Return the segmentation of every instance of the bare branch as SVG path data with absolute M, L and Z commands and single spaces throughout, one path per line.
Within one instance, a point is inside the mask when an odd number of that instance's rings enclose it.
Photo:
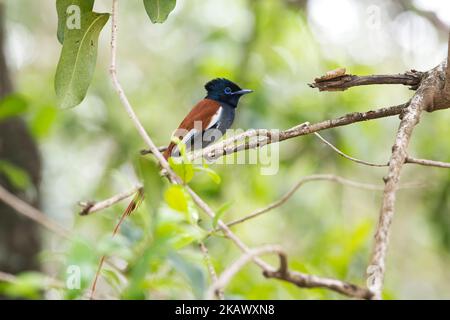
M 364 189 L 369 190 L 376 190 L 380 191 L 383 190 L 383 187 L 370 184 L 362 183 L 343 178 L 335 175 L 329 174 L 319 174 L 307 176 L 299 180 L 283 197 L 269 205 L 263 208 L 257 210 L 243 217 L 226 224 L 230 227 L 241 223 L 251 219 L 255 218 L 276 208 L 281 206 L 289 200 L 295 193 L 300 187 L 309 182 L 316 181 L 329 181 L 352 187 Z
M 4 188 L 0 184 L 0 199 L 6 204 L 14 209 L 19 213 L 31 219 L 47 229 L 64 238 L 70 238 L 71 232 L 56 222 L 49 218 L 43 213 L 26 202 L 11 193 Z
M 319 277 L 288 270 L 287 256 L 279 246 L 266 246 L 249 251 L 243 255 L 221 274 L 217 281 L 209 288 L 207 295 L 207 299 L 212 299 L 215 292 L 224 288 L 231 280 L 234 275 L 244 266 L 251 261 L 262 255 L 269 254 L 278 254 L 280 261 L 280 265 L 278 269 L 268 268 L 263 268 L 263 275 L 267 278 L 274 278 L 289 282 L 303 288 L 323 288 L 335 291 L 350 297 L 365 299 L 369 299 L 373 296 L 372 292 L 367 289 L 339 280 Z
M 142 149 L 140 152 L 141 156 L 142 155 L 152 154 L 152 151 L 148 149 Z M 162 147 L 158 147 L 158 151 L 162 153 L 168 149 L 168 147 L 166 146 L 160 146 Z
M 419 122 L 421 113 L 427 109 L 429 104 L 433 101 L 430 95 L 430 89 L 434 84 L 435 79 L 431 78 L 437 75 L 433 72 L 430 72 L 423 80 L 421 85 L 403 114 L 399 127 L 389 163 L 388 175 L 384 178 L 385 186 L 379 220 L 376 230 L 374 246 L 370 264 L 367 271 L 369 279 L 371 283 L 369 287 L 374 291 L 376 299 L 381 299 L 381 294 L 385 270 L 385 263 L 388 244 L 389 232 L 390 227 L 394 213 L 396 194 L 398 188 L 401 170 L 407 158 L 407 149 L 413 131 L 415 127 Z M 437 66 L 435 73 L 439 68 Z
M 206 299 L 210 300 L 214 298 L 214 295 L 216 295 L 223 291 L 223 290 L 237 272 L 239 272 L 245 265 L 251 261 L 256 257 L 266 254 L 274 254 L 272 253 L 281 254 L 283 250 L 277 246 L 272 246 L 270 245 L 259 248 L 253 249 L 248 252 L 244 254 L 236 261 L 226 269 L 207 291 Z M 286 265 L 283 261 L 283 271 L 286 272 Z
M 447 58 L 445 72 L 445 78 L 444 95 L 445 95 L 447 100 L 450 100 L 450 34 L 449 32 L 448 41 L 448 45 Z
M 378 167 L 385 167 L 389 165 L 385 164 L 379 164 L 367 162 L 350 156 L 346 154 L 340 150 L 324 138 L 318 133 L 316 131 L 314 134 L 323 142 L 327 145 L 337 153 L 343 157 L 354 162 L 365 165 L 369 166 Z
M 262 129 L 252 129 L 247 131 L 242 134 L 226 139 L 216 144 L 214 144 L 203 149 L 199 153 L 195 153 L 191 159 L 196 159 L 202 157 L 209 160 L 213 159 L 216 160 L 222 156 L 231 154 L 239 151 L 256 148 L 272 143 L 274 143 L 328 129 L 365 121 L 392 116 L 401 114 L 403 110 L 407 107 L 409 103 L 399 105 L 363 112 L 356 112 L 347 114 L 338 118 L 323 121 L 311 124 L 307 123 L 303 123 L 286 130 L 282 131 Z M 251 138 L 258 137 L 258 139 L 250 143 L 235 144 L 240 138 Z M 272 136 L 276 136 L 276 139 L 271 139 Z
M 200 249 L 202 252 L 207 269 L 210 276 L 210 279 L 212 283 L 216 283 L 218 279 L 215 269 L 213 265 L 207 248 L 204 242 L 200 242 L 199 245 Z M 223 290 L 219 289 L 218 289 L 214 291 L 214 293 L 219 300 L 224 300 L 224 295 Z
M 314 133 L 314 134 L 337 153 L 343 157 L 354 162 L 362 164 L 369 166 L 380 167 L 387 167 L 389 164 L 379 164 L 367 162 L 350 156 L 346 154 L 339 149 L 324 138 L 318 133 Z M 407 156 L 405 160 L 405 163 L 422 165 L 427 166 L 443 168 L 450 168 L 450 163 L 443 162 L 425 159 L 419 159 Z
M 176 177 L 165 159 L 152 140 L 139 120 L 130 103 L 118 79 L 117 74 L 116 60 L 117 54 L 117 40 L 118 18 L 117 14 L 118 10 L 118 0 L 112 0 L 112 14 L 111 12 L 112 19 L 111 42 L 111 54 L 110 75 L 115 89 L 126 112 L 136 128 L 141 137 L 147 145 L 149 149 L 156 158 L 160 164 L 168 173 L 169 179 L 176 181 Z
M 312 88 L 317 88 L 321 91 L 343 91 L 351 87 L 367 85 L 392 84 L 400 84 L 410 86 L 410 88 L 416 90 L 424 73 L 414 70 L 402 74 L 390 75 L 376 75 L 360 76 L 349 74 L 338 74 L 331 76 L 328 74 L 320 78 L 316 78 L 314 83 L 308 85 Z
M 294 271 L 290 271 L 283 273 L 279 271 L 268 271 L 264 272 L 264 276 L 268 278 L 274 278 L 288 282 L 296 285 L 302 288 L 323 288 L 331 290 L 350 297 L 362 299 L 373 299 L 373 293 L 369 290 L 351 283 L 335 279 L 318 277 L 314 275 L 309 275 Z
M 450 163 L 431 160 L 425 159 L 419 159 L 411 157 L 408 156 L 405 161 L 407 163 L 417 164 L 420 165 L 433 167 L 444 168 L 450 168 Z
M 97 212 L 110 207 L 119 202 L 123 200 L 128 198 L 137 192 L 142 190 L 142 185 L 139 185 L 130 190 L 117 194 L 105 200 L 96 203 L 94 202 L 81 202 L 78 204 L 84 208 L 79 214 L 85 216 L 83 215 L 88 215 L 92 213 Z

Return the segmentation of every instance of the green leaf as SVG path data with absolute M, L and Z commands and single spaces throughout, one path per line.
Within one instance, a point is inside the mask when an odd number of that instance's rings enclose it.
M 183 159 L 170 157 L 169 162 L 170 166 L 174 171 L 185 183 L 189 183 L 192 179 L 194 176 L 194 167 L 192 163 L 187 162 L 187 159 Z
M 221 177 L 213 170 L 207 167 L 204 166 L 200 167 L 201 166 L 193 168 L 195 171 L 199 171 L 207 173 L 210 178 L 211 178 L 214 183 L 219 184 L 221 183 Z
M 169 187 L 164 196 L 165 200 L 169 206 L 169 207 L 173 209 L 181 212 L 188 213 L 188 202 L 185 194 L 183 188 L 179 185 L 173 185 Z
M 68 108 L 76 106 L 84 99 L 91 81 L 95 68 L 97 56 L 97 47 L 99 34 L 109 18 L 109 14 L 105 13 L 101 14 L 90 12 L 81 15 L 81 29 L 65 29 L 65 39 L 57 69 L 55 79 L 55 86 L 58 103 L 61 108 Z
M 66 26 L 66 20 L 68 15 L 74 14 L 74 11 L 71 10 L 70 6 L 75 5 L 79 7 L 79 12 L 81 16 L 84 13 L 91 12 L 93 8 L 95 0 L 56 0 L 56 6 L 58 18 L 58 22 L 57 37 L 60 43 L 63 44 L 64 38 L 64 33 Z
M 20 190 L 24 190 L 31 185 L 31 182 L 29 176 L 26 171 L 19 167 L 9 162 L 4 160 L 0 160 L 0 174 L 4 174 L 12 186 Z
M 41 138 L 47 135 L 56 119 L 57 113 L 57 109 L 52 106 L 45 106 L 40 108 L 39 108 L 33 117 L 30 124 L 30 128 L 32 132 L 35 137 Z
M 168 15 L 172 12 L 176 5 L 176 0 L 144 0 L 144 4 L 147 14 L 152 22 L 153 23 L 163 23 L 167 19 Z
M 217 210 L 212 222 L 212 225 L 214 229 L 217 227 L 218 222 L 225 212 L 226 212 L 231 208 L 232 204 L 232 202 L 226 202 L 222 207 Z
M 187 277 L 197 299 L 202 299 L 207 285 L 206 278 L 202 268 L 197 264 L 189 260 L 185 257 L 175 252 L 171 252 L 168 257 L 171 263 L 177 270 L 179 272 L 183 274 Z
M 28 104 L 27 100 L 22 96 L 17 94 L 12 94 L 7 96 L 0 101 L 0 121 L 7 118 L 21 114 L 27 110 Z
M 195 225 L 189 225 L 183 228 L 182 227 L 182 232 L 180 232 L 176 235 L 173 238 L 173 247 L 177 250 L 179 250 L 189 245 L 194 242 L 204 239 L 207 235 L 207 232 L 199 227 Z
M 46 288 L 47 278 L 44 274 L 36 272 L 24 272 L 16 277 L 15 281 L 7 286 L 4 291 L 5 291 L 6 295 L 13 297 L 18 297 L 32 299 L 37 299 L 41 297 L 41 291 Z

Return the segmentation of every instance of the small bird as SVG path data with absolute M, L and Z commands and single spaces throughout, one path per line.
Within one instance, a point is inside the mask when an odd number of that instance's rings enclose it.
M 238 85 L 227 79 L 223 78 L 217 78 L 206 83 L 205 88 L 207 92 L 207 96 L 194 106 L 194 107 L 184 119 L 175 131 L 172 136 L 177 138 L 186 145 L 188 150 L 191 149 L 203 148 L 217 140 L 231 127 L 235 117 L 235 112 L 240 98 L 244 95 L 254 91 L 247 89 L 241 89 Z M 166 160 L 172 156 L 179 156 L 179 152 L 176 144 L 172 141 L 166 150 L 163 154 Z
M 230 128 L 234 120 L 235 114 L 235 110 L 241 97 L 254 91 L 247 89 L 242 89 L 237 85 L 231 81 L 223 78 L 218 78 L 208 82 L 205 86 L 207 93 L 206 97 L 195 106 L 180 124 L 174 135 L 190 148 L 194 148 L 198 146 L 205 147 L 219 138 L 217 134 L 212 134 L 213 138 L 209 135 L 210 132 L 222 135 Z M 121 221 L 139 207 L 144 197 L 143 191 L 139 190 L 122 215 Z M 166 161 L 172 154 L 178 156 L 178 151 L 175 143 L 171 142 L 164 154 Z M 114 231 L 118 232 L 118 226 Z

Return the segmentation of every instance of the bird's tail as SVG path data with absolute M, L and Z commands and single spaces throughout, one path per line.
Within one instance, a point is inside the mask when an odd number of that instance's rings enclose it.
M 124 219 L 127 217 L 140 206 L 144 198 L 144 195 L 143 188 L 140 188 L 135 195 L 123 213 L 120 219 L 113 232 L 113 235 L 117 234 Z
M 163 156 L 167 161 L 168 159 L 171 155 L 172 151 L 175 146 L 175 144 L 174 143 L 170 143 L 166 150 L 164 151 Z
M 134 211 L 137 209 L 144 199 L 144 195 L 143 188 L 140 188 L 135 195 L 123 213 L 119 221 L 115 227 L 112 233 L 113 237 L 118 233 L 121 225 L 125 219 L 127 217 Z M 104 263 L 107 256 L 102 256 L 99 263 L 93 282 L 91 286 L 90 296 L 91 301 L 94 297 L 98 280 Z

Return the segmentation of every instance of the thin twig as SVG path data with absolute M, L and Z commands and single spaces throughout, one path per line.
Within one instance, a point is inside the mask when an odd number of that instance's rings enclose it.
M 210 276 L 210 280 L 212 283 L 216 283 L 218 278 L 214 266 L 213 266 L 209 252 L 204 242 L 200 241 L 199 244 L 200 249 L 203 255 L 204 261 L 208 270 L 208 272 Z M 223 290 L 215 290 L 215 294 L 219 300 L 224 300 L 224 295 Z
M 315 132 L 314 133 L 318 138 L 332 149 L 337 153 L 343 157 L 354 162 L 365 165 L 369 166 L 378 167 L 384 167 L 389 166 L 386 164 L 381 164 L 373 163 L 361 160 L 350 156 L 346 154 L 340 150 L 324 138 L 319 134 L 320 133 Z
M 327 145 L 331 148 L 337 153 L 343 157 L 354 162 L 369 166 L 380 167 L 387 167 L 389 164 L 380 164 L 372 163 L 355 158 L 348 155 L 343 152 L 324 138 L 319 133 L 315 132 L 314 134 Z M 426 166 L 444 168 L 450 168 L 450 163 L 444 162 L 425 159 L 419 159 L 407 156 L 404 163 L 423 165 L 421 166 Z
M 78 204 L 84 208 L 80 213 L 80 215 L 88 215 L 102 210 L 108 208 L 121 201 L 128 198 L 134 194 L 142 189 L 142 185 L 139 185 L 130 190 L 117 194 L 109 198 L 99 202 L 81 202 Z
M 130 103 L 117 77 L 117 41 L 118 19 L 118 0 L 112 0 L 112 11 L 111 15 L 112 19 L 111 42 L 111 55 L 110 74 L 113 85 L 127 114 L 132 121 L 141 137 L 147 145 L 149 149 L 156 158 L 160 164 L 168 173 L 170 179 L 174 178 L 173 172 L 168 163 L 152 140 L 139 120 Z
M 434 167 L 443 168 L 450 168 L 450 163 L 426 159 L 421 159 L 410 157 L 408 156 L 405 161 L 407 163 L 418 164 L 418 165 Z
M 267 254 L 273 254 L 273 253 L 285 256 L 283 252 L 281 247 L 277 246 L 270 245 L 254 249 L 244 254 L 237 260 L 225 270 L 224 270 L 220 276 L 210 287 L 207 292 L 206 299 L 210 300 L 214 298 L 214 295 L 218 295 L 226 286 L 231 280 L 235 274 L 241 270 L 244 266 L 255 258 L 255 257 Z M 283 262 L 283 269 L 285 273 L 287 268 L 286 263 L 284 263 L 285 259 L 281 259 Z
M 227 223 L 229 227 L 236 225 L 251 219 L 255 218 L 276 208 L 281 206 L 289 200 L 295 193 L 300 187 L 309 182 L 316 181 L 330 181 L 345 185 L 352 187 L 364 189 L 369 190 L 383 190 L 383 187 L 370 184 L 362 183 L 354 181 L 338 176 L 330 174 L 319 174 L 307 176 L 301 179 L 283 196 L 278 200 L 263 208 L 257 210 L 243 217 Z
M 43 213 L 29 204 L 8 191 L 0 185 L 0 199 L 6 204 L 14 209 L 19 213 L 31 219 L 47 229 L 64 238 L 70 238 L 71 232 L 56 222 L 49 218 Z
M 142 155 L 152 154 L 152 151 L 148 149 L 142 149 L 140 152 L 141 156 Z M 169 148 L 166 146 L 160 146 L 159 148 L 158 146 L 158 151 L 162 153 L 163 152 L 167 150 Z

